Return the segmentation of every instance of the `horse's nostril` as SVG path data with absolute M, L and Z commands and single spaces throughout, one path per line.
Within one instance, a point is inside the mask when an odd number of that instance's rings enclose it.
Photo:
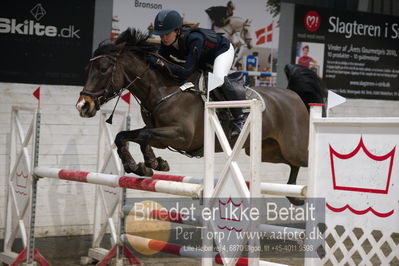
M 86 101 L 85 101 L 82 107 L 81 112 L 84 113 L 88 113 L 90 110 L 90 103 Z
M 89 106 L 88 102 L 83 99 L 83 100 L 78 101 L 78 103 L 76 105 L 77 110 L 80 112 L 85 110 L 89 108 Z

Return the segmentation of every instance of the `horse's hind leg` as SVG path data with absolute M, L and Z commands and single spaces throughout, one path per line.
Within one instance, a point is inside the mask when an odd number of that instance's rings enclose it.
M 295 166 L 290 164 L 290 168 L 291 168 L 288 182 L 286 183 L 289 184 L 295 185 L 296 183 L 296 182 L 300 167 L 299 166 Z M 290 202 L 292 204 L 297 206 L 302 205 L 304 204 L 304 200 L 297 198 L 291 197 L 287 197 L 287 198 Z

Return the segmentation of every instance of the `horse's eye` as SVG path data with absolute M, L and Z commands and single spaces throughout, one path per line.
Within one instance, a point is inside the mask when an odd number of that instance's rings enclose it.
M 101 67 L 100 70 L 101 74 L 106 74 L 109 68 L 107 67 Z

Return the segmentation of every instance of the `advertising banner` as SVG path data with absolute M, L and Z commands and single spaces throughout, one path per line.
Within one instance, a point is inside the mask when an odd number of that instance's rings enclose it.
M 292 62 L 309 67 L 318 73 L 325 83 L 328 89 L 348 98 L 399 100 L 399 62 L 398 58 L 399 46 L 399 17 L 357 12 L 348 12 L 340 10 L 316 8 L 297 5 L 295 11 L 293 53 Z
M 15 1 L 7 0 L 2 2 L 2 6 L 0 10 L 0 54 L 3 62 L 0 66 L 0 82 L 6 82 L 67 85 L 82 85 L 85 78 L 85 73 L 84 69 L 91 55 L 92 49 L 94 13 L 95 0 L 47 1 L 19 1 L 16 5 Z
M 206 0 L 202 1 L 190 0 L 183 1 L 179 0 L 153 0 L 149 1 L 135 0 L 114 0 L 113 17 L 113 36 L 130 27 L 146 31 L 152 24 L 158 12 L 165 9 L 173 9 L 179 12 L 183 19 L 184 23 L 188 23 L 203 28 L 211 28 L 227 37 L 234 45 L 236 52 L 236 60 L 233 67 L 240 70 L 246 70 L 246 56 L 258 57 L 257 69 L 253 69 L 251 64 L 251 71 L 260 71 L 266 69 L 271 71 L 275 70 L 279 33 L 278 21 L 279 19 L 279 14 L 272 16 L 271 9 L 264 0 L 240 1 L 216 0 Z

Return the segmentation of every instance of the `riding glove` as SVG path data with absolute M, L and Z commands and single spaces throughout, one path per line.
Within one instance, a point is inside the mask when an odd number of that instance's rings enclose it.
M 154 66 L 158 66 L 163 67 L 164 65 L 163 61 L 160 59 L 154 56 L 150 55 L 148 55 L 147 58 L 148 62 L 152 65 Z

